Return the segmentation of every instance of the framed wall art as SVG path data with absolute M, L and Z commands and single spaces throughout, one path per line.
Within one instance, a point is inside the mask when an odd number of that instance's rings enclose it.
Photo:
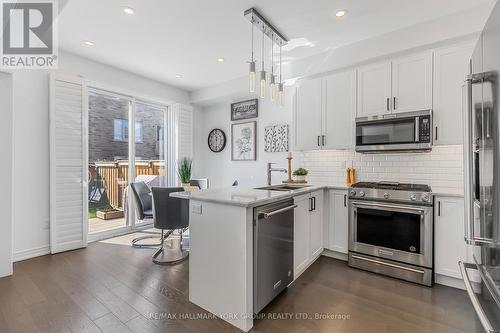
M 281 125 L 266 126 L 264 130 L 264 137 L 265 143 L 264 148 L 265 152 L 288 152 L 289 148 L 289 127 L 286 123 Z
M 231 104 L 231 121 L 243 120 L 247 119 L 256 118 L 258 117 L 258 99 L 252 99 L 248 100 L 234 103 Z
M 234 161 L 251 161 L 256 160 L 256 121 L 251 121 L 253 122 L 249 122 L 232 124 L 231 131 L 231 159 Z

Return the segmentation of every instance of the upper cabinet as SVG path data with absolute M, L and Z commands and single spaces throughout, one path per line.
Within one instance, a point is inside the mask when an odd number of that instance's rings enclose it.
M 314 79 L 307 79 L 299 82 L 295 92 L 295 145 L 297 150 L 309 150 L 318 149 L 321 147 L 322 133 L 322 114 L 323 106 L 322 100 L 323 78 L 318 78 Z
M 432 109 L 432 52 L 426 52 L 404 57 L 398 58 L 392 60 L 392 112 L 408 112 Z
M 390 112 L 391 84 L 391 66 L 390 62 L 382 62 L 380 63 L 372 64 L 358 68 L 357 71 L 357 117 L 362 117 L 382 114 L 386 112 Z
M 469 59 L 472 53 L 472 44 L 464 44 L 464 45 L 442 48 L 435 51 L 434 56 L 434 90 L 433 94 L 434 126 L 434 145 L 441 145 L 462 144 L 463 140 L 462 123 L 463 118 L 462 101 L 462 96 L 464 81 L 468 71 Z
M 426 110 L 433 110 L 433 145 L 461 144 L 463 140 L 462 125 L 463 83 L 468 72 L 469 62 L 473 49 L 472 42 L 457 44 L 423 52 L 410 54 L 315 78 L 299 80 L 296 87 L 294 109 L 294 127 L 295 133 L 294 142 L 296 150 L 341 149 L 348 149 L 355 147 L 355 118 Z M 473 69 L 481 68 L 481 63 L 477 61 L 472 63 Z
M 330 149 L 346 149 L 354 146 L 354 123 L 353 119 L 356 107 L 356 74 L 355 70 L 351 70 L 333 74 L 324 78 L 324 103 L 325 107 L 323 115 L 323 131 L 324 137 L 323 148 Z
M 407 112 L 424 110 L 432 108 L 432 52 L 427 52 L 393 59 L 389 61 L 368 65 L 358 68 L 357 75 L 357 117 L 362 117 L 394 112 Z
M 294 110 L 295 128 L 295 149 L 300 150 L 329 149 L 339 149 L 353 147 L 353 117 L 355 110 L 356 79 L 354 69 L 333 74 L 325 77 L 301 80 L 297 85 L 295 93 L 295 106 Z

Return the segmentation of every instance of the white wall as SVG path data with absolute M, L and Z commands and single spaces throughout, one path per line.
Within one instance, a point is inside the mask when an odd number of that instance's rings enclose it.
M 18 71 L 13 74 L 13 87 L 14 91 L 13 108 L 13 197 L 13 255 L 15 261 L 47 253 L 49 249 L 49 92 L 48 88 L 49 80 L 49 73 L 45 71 Z M 60 52 L 59 67 L 58 73 L 69 75 L 80 75 L 87 79 L 160 101 L 175 101 L 187 103 L 189 99 L 187 92 L 155 81 L 71 54 Z
M 2 214 L 0 221 L 0 277 L 12 274 L 12 194 L 12 137 L 12 75 L 0 72 L 0 112 L 1 116 L 0 127 L 0 155 L 2 158 L 0 165 L 0 188 L 2 191 L 2 196 L 0 202 L 0 211 Z
M 268 99 L 259 99 L 258 118 L 247 121 L 257 121 L 257 161 L 231 161 L 231 124 L 237 122 L 230 122 L 230 103 L 252 98 L 252 96 L 241 95 L 237 98 L 214 104 L 204 108 L 197 108 L 194 121 L 195 136 L 193 168 L 194 177 L 208 177 L 212 188 L 230 186 L 236 179 L 241 186 L 261 186 L 266 185 L 267 179 L 266 167 L 268 162 L 276 162 L 275 167 L 287 168 L 287 153 L 264 153 L 264 127 L 269 125 L 284 124 L 292 125 L 292 88 L 289 87 L 286 93 L 286 100 L 285 105 L 282 109 Z M 228 141 L 224 150 L 219 153 L 212 153 L 208 147 L 207 140 L 209 132 L 215 128 L 220 128 L 225 132 Z M 294 153 L 293 168 L 301 166 L 301 153 Z M 274 173 L 273 183 L 278 183 L 287 178 L 286 174 Z M 290 144 L 292 141 L 292 132 L 290 127 Z

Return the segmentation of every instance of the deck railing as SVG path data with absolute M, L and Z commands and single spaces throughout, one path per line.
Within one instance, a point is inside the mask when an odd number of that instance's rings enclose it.
M 124 195 L 124 191 L 127 186 L 128 182 L 129 160 L 118 160 L 113 162 L 93 162 L 89 163 L 89 178 L 98 177 L 99 181 L 97 183 L 104 190 L 102 194 L 106 195 L 110 206 L 116 209 L 123 209 L 124 205 L 123 201 Z M 141 160 L 135 162 L 135 172 L 136 176 L 141 175 L 152 175 L 165 176 L 165 160 Z

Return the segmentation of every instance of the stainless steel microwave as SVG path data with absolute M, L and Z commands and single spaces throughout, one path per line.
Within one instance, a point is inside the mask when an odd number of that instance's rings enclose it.
M 428 151 L 432 150 L 432 110 L 425 110 L 416 112 L 385 114 L 385 115 L 356 118 L 356 152 L 371 153 L 396 152 L 407 151 L 407 152 Z

